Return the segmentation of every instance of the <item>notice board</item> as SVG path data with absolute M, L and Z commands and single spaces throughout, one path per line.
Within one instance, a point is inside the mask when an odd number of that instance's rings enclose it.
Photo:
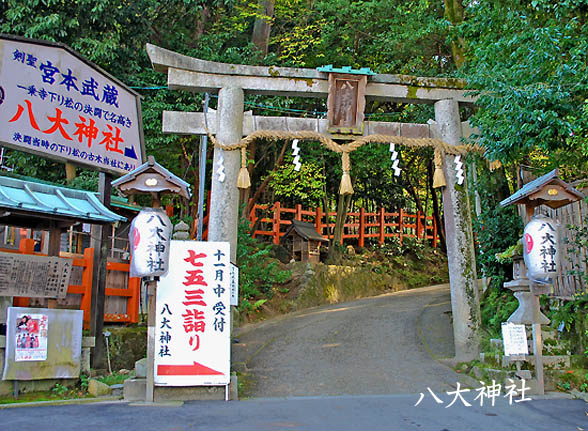
M 17 307 L 9 307 L 7 314 L 5 361 L 2 380 L 32 380 L 62 378 L 79 378 L 81 359 L 83 310 L 69 310 Z
M 73 264 L 72 259 L 44 256 L 28 255 L 0 252 L 0 296 L 39 297 L 62 298 L 66 296 Z

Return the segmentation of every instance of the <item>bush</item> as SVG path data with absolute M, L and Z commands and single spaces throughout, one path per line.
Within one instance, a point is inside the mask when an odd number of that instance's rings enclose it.
M 397 256 L 403 256 L 412 255 L 418 260 L 423 260 L 425 257 L 425 250 L 428 246 L 425 241 L 412 237 L 403 237 L 402 245 L 398 237 L 392 237 L 383 244 L 374 246 L 378 253 L 390 258 Z
M 238 235 L 237 256 L 237 264 L 239 267 L 239 288 L 240 300 L 239 311 L 250 312 L 258 308 L 272 296 L 274 285 L 284 283 L 292 276 L 290 271 L 280 269 L 278 260 L 271 257 L 271 245 L 266 245 L 256 239 L 251 237 L 249 230 L 249 224 L 246 219 L 242 219 L 239 225 Z
M 497 258 L 495 254 L 502 253 L 510 247 L 517 245 L 521 236 L 523 225 L 520 217 L 516 212 L 514 207 L 506 208 L 502 208 L 498 206 L 489 206 L 483 210 L 478 219 L 474 221 L 473 225 L 478 245 L 479 243 L 477 261 L 483 276 L 492 278 L 492 288 L 501 288 L 503 283 L 509 279 L 512 268 L 512 264 L 500 262 Z
M 501 326 L 502 322 L 506 322 L 509 317 L 518 308 L 518 301 L 510 290 L 502 288 L 489 288 L 481 302 L 481 309 L 482 325 L 490 334 L 492 338 L 501 338 Z

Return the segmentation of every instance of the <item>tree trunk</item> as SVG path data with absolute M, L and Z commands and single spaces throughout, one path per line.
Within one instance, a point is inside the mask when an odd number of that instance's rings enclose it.
M 352 194 L 346 195 L 339 195 L 338 201 L 337 214 L 334 231 L 333 242 L 334 243 L 342 244 L 342 235 L 344 230 L 344 226 L 347 215 L 349 204 L 351 200 Z
M 415 203 L 417 210 L 421 212 L 422 213 L 424 213 L 424 209 L 420 198 L 418 194 L 409 179 L 407 183 L 406 182 L 405 188 L 406 190 L 413 199 Z
M 342 243 L 342 236 L 344 228 L 344 224 L 347 216 L 347 209 L 351 199 L 351 194 L 347 195 L 338 195 L 337 214 L 335 224 L 333 237 L 329 243 L 329 249 L 327 258 L 327 262 L 337 263 L 339 259 L 339 254 L 340 246 Z
M 255 46 L 264 56 L 267 54 L 271 30 L 271 24 L 274 14 L 274 6 L 275 0 L 259 0 L 258 6 L 259 14 L 260 14 L 255 20 L 251 41 Z
M 288 145 L 287 141 L 283 146 L 276 162 L 274 168 L 268 175 L 260 186 L 255 193 L 247 205 L 247 215 L 249 214 L 253 207 L 257 202 L 265 189 L 271 178 L 278 168 L 283 164 L 284 160 L 284 156 L 286 149 Z
M 461 0 L 444 0 L 445 6 L 445 16 L 451 24 L 455 26 L 461 24 L 464 20 L 464 8 Z M 464 57 L 464 49 L 465 41 L 460 37 L 451 42 L 452 53 L 455 64 L 458 69 L 462 66 L 465 60 Z
M 75 165 L 68 162 L 66 162 L 65 165 L 66 177 L 66 181 L 68 185 L 76 178 L 77 174 Z
M 196 23 L 195 27 L 194 36 L 192 42 L 194 46 L 196 41 L 197 42 L 204 33 L 206 23 L 210 17 L 210 11 L 207 5 L 203 5 L 200 14 L 199 18 Z

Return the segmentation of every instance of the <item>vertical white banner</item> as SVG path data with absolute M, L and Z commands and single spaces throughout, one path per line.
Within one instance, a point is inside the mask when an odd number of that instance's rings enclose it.
M 230 381 L 230 247 L 228 242 L 205 242 L 172 240 L 170 251 L 170 267 L 168 273 L 158 282 L 156 306 L 156 317 L 155 384 L 161 386 L 182 386 L 227 385 Z
M 238 306 L 239 304 L 238 300 L 239 296 L 239 267 L 231 263 L 231 280 L 230 285 L 231 291 L 230 296 L 231 306 Z

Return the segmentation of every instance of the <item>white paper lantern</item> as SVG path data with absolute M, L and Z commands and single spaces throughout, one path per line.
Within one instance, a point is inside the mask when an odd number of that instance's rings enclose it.
M 145 208 L 133 219 L 129 233 L 129 239 L 132 256 L 130 268 L 130 277 L 160 276 L 167 273 L 169 266 L 169 251 L 172 228 L 172 224 L 164 210 L 160 208 Z
M 524 259 L 528 272 L 529 279 L 538 283 L 551 283 L 555 277 L 559 274 L 559 245 L 558 224 L 552 219 L 543 215 L 538 215 L 533 217 L 529 223 L 525 226 L 523 238 Z

